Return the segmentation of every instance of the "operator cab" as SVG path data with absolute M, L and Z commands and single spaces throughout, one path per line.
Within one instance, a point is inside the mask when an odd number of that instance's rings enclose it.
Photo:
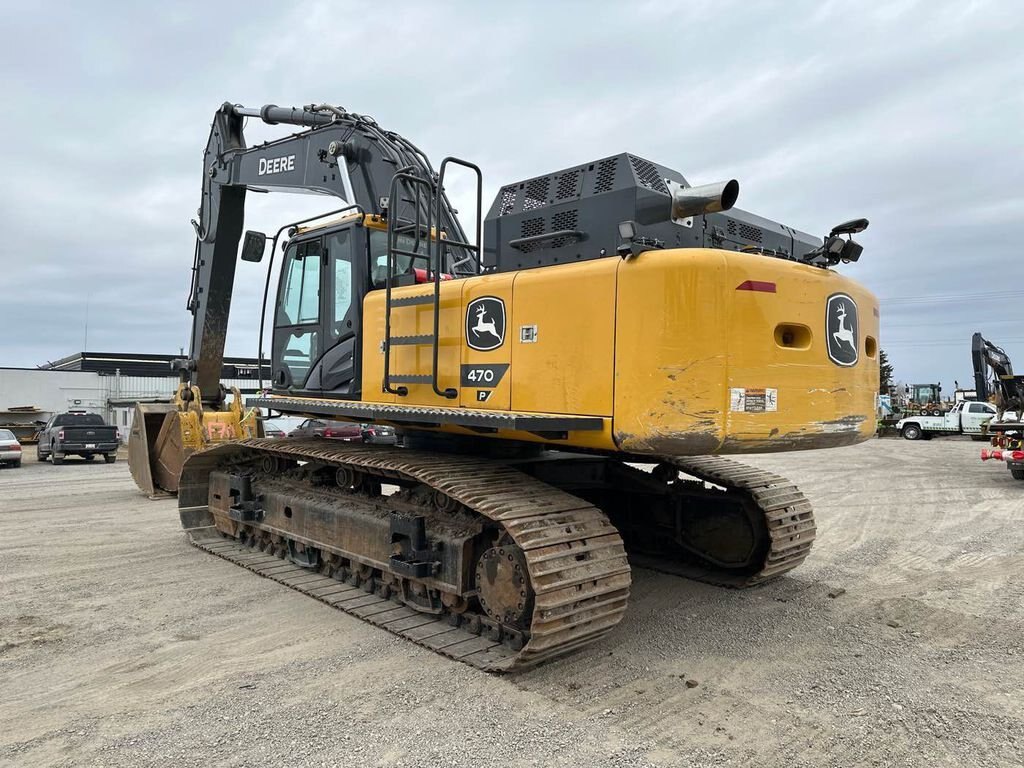
M 276 299 L 272 349 L 272 389 L 279 394 L 330 396 L 346 399 L 360 399 L 361 370 L 360 359 L 363 299 L 369 291 L 386 289 L 388 274 L 388 233 L 386 220 L 374 215 L 350 215 L 339 220 L 314 227 L 296 228 L 293 238 L 285 243 Z M 418 238 L 411 234 L 396 234 L 391 287 L 425 283 L 433 278 L 427 271 L 429 241 L 425 234 Z M 447 253 L 445 279 L 452 279 L 455 256 Z M 422 261 L 416 257 L 398 251 L 422 254 Z

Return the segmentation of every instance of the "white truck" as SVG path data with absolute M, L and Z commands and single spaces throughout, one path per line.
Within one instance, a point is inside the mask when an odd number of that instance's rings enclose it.
M 996 406 L 987 402 L 962 401 L 955 404 L 952 409 L 941 415 L 933 416 L 921 415 L 909 416 L 897 422 L 896 429 L 905 439 L 911 440 L 928 439 L 937 435 L 968 435 L 977 440 L 987 439 L 984 433 L 983 426 L 997 414 Z

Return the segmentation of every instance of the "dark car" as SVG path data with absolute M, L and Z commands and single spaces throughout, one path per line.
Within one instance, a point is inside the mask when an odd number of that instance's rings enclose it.
M 396 434 L 393 427 L 382 425 L 362 425 L 364 442 L 375 444 L 396 444 Z
M 15 467 L 21 466 L 22 452 L 22 448 L 19 441 L 12 431 L 5 429 L 0 429 L 0 467 L 6 464 Z

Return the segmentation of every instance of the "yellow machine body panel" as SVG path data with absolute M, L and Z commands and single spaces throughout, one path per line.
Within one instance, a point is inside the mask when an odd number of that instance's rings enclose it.
M 460 391 L 459 404 L 465 408 L 496 410 L 513 410 L 511 379 L 509 372 L 515 347 L 510 341 L 510 335 L 516 327 L 511 316 L 513 305 L 513 286 L 517 272 L 482 276 L 476 279 L 462 281 L 462 306 L 466 308 L 459 319 L 466 317 L 465 330 L 455 329 L 455 335 L 447 340 L 451 345 L 459 347 L 461 354 L 460 381 L 455 385 Z M 479 315 L 475 310 L 483 297 L 492 297 L 500 301 L 507 326 L 505 342 L 495 349 L 483 351 L 474 348 L 463 342 L 462 333 L 475 338 L 490 332 L 478 329 Z
M 461 353 L 460 334 L 462 314 L 462 286 L 456 281 L 445 281 L 441 286 L 438 338 L 442 339 L 438 355 L 439 388 L 458 388 L 458 377 Z M 391 320 L 391 337 L 413 337 L 433 334 L 433 305 L 421 304 L 394 308 Z M 433 348 L 431 344 L 399 345 L 392 346 L 391 375 L 422 375 L 431 373 Z M 431 384 L 405 383 L 409 395 L 397 399 L 393 402 L 409 405 L 432 405 L 443 399 L 435 395 Z M 376 316 L 380 318 L 381 332 L 376 341 L 376 357 L 384 364 L 379 344 L 383 339 L 384 310 L 382 301 Z M 375 389 L 380 392 L 383 372 L 377 380 Z M 419 292 L 432 291 L 434 286 L 424 286 Z M 364 313 L 368 309 L 364 303 Z M 366 339 L 364 335 L 364 353 Z
M 571 431 L 562 439 L 502 430 L 486 436 L 644 454 L 681 455 L 798 450 L 853 444 L 873 436 L 878 375 L 878 304 L 872 293 L 837 272 L 766 256 L 713 249 L 673 249 L 646 252 L 626 260 L 615 257 L 445 282 L 441 284 L 439 386 L 459 390 L 456 400 L 437 396 L 430 384 L 410 383 L 405 398 L 383 392 L 384 291 L 370 292 L 364 302 L 362 402 L 520 413 L 603 417 L 605 428 L 593 431 Z M 392 313 L 392 336 L 426 335 L 434 330 L 431 304 L 396 306 Z M 425 345 L 392 347 L 391 374 L 430 375 L 433 349 Z M 393 289 L 394 298 L 432 292 L 431 284 Z M 480 338 L 503 324 L 502 342 L 488 350 Z M 464 427 L 444 425 L 442 431 L 478 434 Z
M 518 411 L 545 411 L 550 413 L 613 416 L 615 349 L 616 277 L 621 260 L 616 257 L 543 269 L 517 272 L 514 286 L 513 323 L 511 330 L 512 368 L 512 409 Z M 522 328 L 527 328 L 527 337 L 534 341 L 523 341 Z

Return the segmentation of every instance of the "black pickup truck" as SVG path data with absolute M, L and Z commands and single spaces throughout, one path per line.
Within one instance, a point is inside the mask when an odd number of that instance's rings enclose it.
M 115 463 L 119 441 L 117 427 L 105 425 L 102 416 L 82 411 L 71 411 L 54 416 L 38 434 L 37 459 L 43 461 L 49 458 L 54 465 L 61 465 L 67 455 L 78 455 L 88 461 L 98 454 L 103 454 L 106 463 Z

